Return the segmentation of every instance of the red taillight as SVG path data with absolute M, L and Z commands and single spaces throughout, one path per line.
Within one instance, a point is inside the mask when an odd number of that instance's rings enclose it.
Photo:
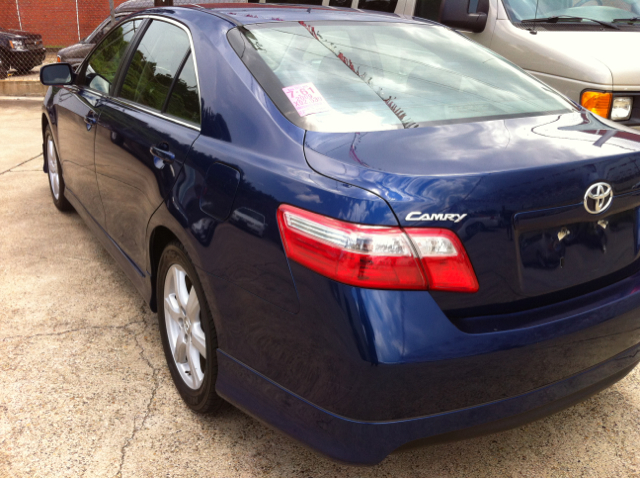
M 371 288 L 417 290 L 436 289 L 440 290 L 474 292 L 478 290 L 478 283 L 465 251 L 455 234 L 447 230 L 414 228 L 405 231 L 397 227 L 362 226 L 337 220 L 283 204 L 278 211 L 278 221 L 286 253 L 289 258 L 317 272 L 337 281 L 356 286 Z
M 464 248 L 458 237 L 450 230 L 435 228 L 407 228 L 406 231 L 420 256 L 430 289 L 435 290 L 466 292 L 474 292 L 478 291 L 479 286 L 472 266 Z

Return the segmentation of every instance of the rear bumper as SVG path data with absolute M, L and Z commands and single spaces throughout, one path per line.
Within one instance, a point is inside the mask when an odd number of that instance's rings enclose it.
M 636 345 L 610 359 L 577 374 L 541 388 L 516 396 L 469 408 L 424 417 L 392 421 L 359 421 L 339 416 L 317 406 L 289 391 L 223 352 L 218 350 L 219 373 L 216 390 L 222 397 L 246 412 L 333 459 L 342 462 L 362 464 L 375 464 L 400 447 L 442 442 L 472 437 L 515 427 L 551 414 L 574 404 L 619 381 L 640 362 L 640 345 Z
M 217 324 L 220 343 L 217 392 L 231 403 L 337 461 L 374 465 L 400 446 L 419 440 L 443 441 L 511 427 L 568 406 L 622 378 L 640 359 L 640 272 L 585 296 L 519 313 L 453 322 L 442 313 L 428 292 L 365 290 L 335 283 L 293 263 L 292 267 L 300 300 L 300 311 L 291 314 L 213 275 L 201 275 L 217 297 L 217 317 L 234 317 L 232 324 Z

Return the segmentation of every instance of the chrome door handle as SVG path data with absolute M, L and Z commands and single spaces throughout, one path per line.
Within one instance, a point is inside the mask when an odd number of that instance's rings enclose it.
M 155 165 L 160 169 L 166 164 L 171 164 L 175 159 L 175 155 L 168 150 L 168 145 L 161 144 L 163 145 L 154 146 L 150 147 L 150 152 L 153 156 L 155 160 L 159 159 L 162 161 L 154 161 Z
M 89 112 L 83 119 L 86 125 L 88 131 L 90 131 L 93 125 L 97 124 L 97 118 L 96 118 L 94 113 L 93 112 Z

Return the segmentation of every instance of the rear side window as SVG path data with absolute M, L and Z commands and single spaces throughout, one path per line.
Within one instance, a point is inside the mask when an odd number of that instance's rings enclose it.
M 244 26 L 245 46 L 241 58 L 280 110 L 295 124 L 307 130 L 331 132 L 372 131 L 426 126 L 430 124 L 455 123 L 566 112 L 573 110 L 572 105 L 561 96 L 517 67 L 490 51 L 446 28 L 435 25 L 418 24 L 330 21 L 264 24 Z
M 367 10 L 379 11 L 383 12 L 394 13 L 398 2 L 398 0 L 359 0 L 357 8 Z
M 112 86 L 119 66 L 127 48 L 142 25 L 143 20 L 135 20 L 123 24 L 116 27 L 96 49 L 88 60 L 83 78 L 79 83 L 106 94 L 110 92 Z
M 164 104 L 172 84 L 184 59 L 190 48 L 190 43 L 188 35 L 183 29 L 170 23 L 154 20 L 146 31 L 133 56 L 125 77 L 119 96 L 144 106 L 160 111 Z
M 179 76 L 174 85 L 166 109 L 167 114 L 194 124 L 200 125 L 200 102 L 197 83 L 195 67 L 192 55 L 190 53 L 183 66 Z
M 416 0 L 414 16 L 434 21 L 439 21 L 439 12 L 442 0 Z
M 306 5 L 321 6 L 322 4 L 322 0 L 266 0 L 266 3 L 290 4 Z

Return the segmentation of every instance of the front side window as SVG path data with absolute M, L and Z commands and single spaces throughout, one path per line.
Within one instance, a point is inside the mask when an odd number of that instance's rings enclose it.
M 160 111 L 164 104 L 174 79 L 190 48 L 190 43 L 188 35 L 183 29 L 170 23 L 154 20 L 144 34 L 133 56 L 125 77 L 119 96 L 147 107 Z
M 79 83 L 88 87 L 106 94 L 109 94 L 116 76 L 117 70 L 128 47 L 135 35 L 142 25 L 143 20 L 135 20 L 117 26 L 114 29 L 96 49 L 88 60 L 86 66 L 84 73 L 81 77 Z
M 564 17 L 556 20 L 562 24 L 593 24 L 592 20 L 615 22 L 620 26 L 625 27 L 624 19 L 631 19 L 640 16 L 640 0 L 503 0 L 512 21 L 518 23 L 535 18 Z
M 571 111 L 571 104 L 551 89 L 492 52 L 443 27 L 438 26 L 395 23 L 327 22 L 256 25 L 245 27 L 246 47 L 241 58 L 281 111 L 298 126 L 312 131 L 369 131 L 417 127 L 432 124 L 537 115 Z

